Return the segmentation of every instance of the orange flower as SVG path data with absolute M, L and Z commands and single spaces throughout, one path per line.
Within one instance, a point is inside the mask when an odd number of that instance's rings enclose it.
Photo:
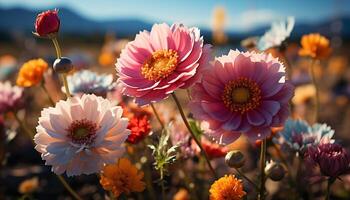
M 242 181 L 238 179 L 233 175 L 224 175 L 226 176 L 222 177 L 213 183 L 209 191 L 210 193 L 210 200 L 241 200 L 246 194 L 247 193 L 243 191 L 243 188 Z
M 299 55 L 304 56 L 309 56 L 312 58 L 316 59 L 320 59 L 327 58 L 331 52 L 330 43 L 329 45 L 329 40 L 323 36 L 317 33 L 311 33 L 313 34 L 304 35 L 301 40 L 302 49 L 299 50 Z
M 17 79 L 17 85 L 24 87 L 32 87 L 30 86 L 36 85 L 41 82 L 44 73 L 48 68 L 48 64 L 42 59 L 33 59 L 23 64 L 19 72 Z
M 20 185 L 19 184 L 18 190 L 21 194 L 25 194 L 32 193 L 38 189 L 39 185 L 39 181 L 38 177 L 32 177 L 34 178 L 24 180 Z
M 188 191 L 185 189 L 181 188 L 182 189 L 178 189 L 180 190 L 173 196 L 173 200 L 190 200 L 190 196 Z
M 145 188 L 145 183 L 141 180 L 144 176 L 143 172 L 139 172 L 135 166 L 131 164 L 129 160 L 125 158 L 121 158 L 116 164 L 108 165 L 105 166 L 101 174 L 100 183 L 104 189 L 113 192 L 115 197 L 119 197 L 123 192 L 127 195 L 133 192 L 142 192 Z

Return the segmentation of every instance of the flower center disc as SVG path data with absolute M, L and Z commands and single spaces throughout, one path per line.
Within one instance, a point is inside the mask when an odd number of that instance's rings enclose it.
M 233 112 L 238 112 L 242 114 L 250 110 L 252 110 L 258 107 L 261 103 L 261 90 L 257 84 L 257 83 L 247 78 L 239 78 L 239 79 L 228 82 L 225 86 L 224 91 L 222 97 L 222 99 L 226 107 L 230 109 Z
M 141 73 L 143 77 L 149 80 L 156 81 L 158 81 L 167 77 L 176 69 L 178 62 L 178 55 L 176 51 L 174 50 L 159 50 L 157 51 L 156 51 L 146 60 L 141 68 Z
M 95 138 L 96 132 L 98 129 L 97 125 L 94 122 L 84 119 L 80 120 L 77 120 L 73 121 L 73 122 L 67 130 L 68 132 L 68 137 L 71 138 L 72 142 L 78 144 L 84 144 L 88 145 L 92 143 L 93 142 Z

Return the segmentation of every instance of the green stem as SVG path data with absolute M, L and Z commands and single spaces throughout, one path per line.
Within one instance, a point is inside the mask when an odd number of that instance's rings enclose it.
M 74 191 L 66 181 L 61 175 L 56 175 L 62 184 L 69 192 L 76 200 L 82 200 L 78 194 Z
M 210 170 L 215 177 L 215 178 L 219 178 L 218 177 L 213 167 L 212 166 L 208 157 L 200 142 L 196 136 L 191 128 L 191 127 L 187 119 L 185 114 L 184 113 L 183 109 L 174 91 L 172 94 L 172 96 L 177 106 L 183 120 L 186 126 L 192 137 L 196 143 L 199 147 L 201 151 L 201 152 L 205 159 Z
M 309 69 L 309 75 L 311 76 L 313 85 L 314 85 L 315 89 L 315 109 L 313 117 L 312 122 L 313 123 L 318 121 L 319 105 L 319 90 L 318 85 L 316 79 L 315 73 L 314 66 L 316 62 L 316 59 L 312 59 Z
M 57 58 L 61 58 L 62 56 L 60 47 L 58 42 L 57 37 L 53 37 L 52 40 L 53 43 L 56 51 L 56 54 Z
M 330 199 L 331 189 L 331 185 L 333 184 L 334 180 L 332 179 L 328 179 L 327 183 L 327 187 L 325 200 L 329 200 Z
M 41 82 L 41 88 L 42 88 L 44 92 L 47 96 L 52 106 L 56 105 L 55 104 L 55 103 L 51 97 L 44 84 L 44 82 Z
M 263 139 L 261 144 L 260 161 L 260 171 L 261 169 L 260 178 L 260 187 L 259 196 L 259 200 L 264 200 L 265 198 L 265 174 L 266 152 L 266 139 Z
M 158 121 L 162 128 L 163 130 L 165 127 L 165 126 L 160 117 L 153 103 L 150 103 L 152 109 Z
M 259 187 L 251 180 L 246 176 L 243 174 L 245 173 L 243 173 L 238 169 L 237 168 L 235 169 L 240 176 L 245 179 L 257 190 L 259 190 Z

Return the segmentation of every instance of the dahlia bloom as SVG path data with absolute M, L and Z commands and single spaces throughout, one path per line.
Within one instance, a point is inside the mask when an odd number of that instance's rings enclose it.
M 209 122 L 209 128 L 213 131 L 209 135 L 213 137 L 222 144 L 228 144 L 237 139 L 243 133 L 253 141 L 267 137 L 271 133 L 270 128 L 275 127 L 282 126 L 289 114 L 289 109 L 288 102 L 292 98 L 294 88 L 289 82 L 285 80 L 285 71 L 282 63 L 270 55 L 247 52 L 243 53 L 231 50 L 228 55 L 216 58 L 213 67 L 208 69 L 200 82 L 195 85 L 192 90 L 192 100 L 189 106 L 195 118 Z
M 330 43 L 328 39 L 325 37 L 317 33 L 310 33 L 312 34 L 304 35 L 302 36 L 301 43 L 302 48 L 299 51 L 299 55 L 304 56 L 308 56 L 315 59 L 323 59 L 327 58 L 330 54 L 332 50 L 330 47 Z
M 294 27 L 295 21 L 294 17 L 288 17 L 287 21 L 286 22 L 282 21 L 273 23 L 272 22 L 271 29 L 268 31 L 259 39 L 258 44 L 258 49 L 262 51 L 263 51 L 272 47 L 279 47 L 290 35 Z
M 144 173 L 137 170 L 137 169 L 129 160 L 125 158 L 121 158 L 116 164 L 112 164 L 106 165 L 103 169 L 101 174 L 100 183 L 104 189 L 112 192 L 117 199 L 123 192 L 128 195 L 132 192 L 142 192 L 145 188 L 145 184 L 142 180 Z
M 139 142 L 149 135 L 151 131 L 151 126 L 148 117 L 146 115 L 139 117 L 135 116 L 131 118 L 127 127 L 131 132 L 127 139 L 128 142 L 132 144 L 135 144 Z
M 342 175 L 350 173 L 350 157 L 348 153 L 341 145 L 334 143 L 325 143 L 319 145 L 315 147 L 309 147 L 306 156 L 308 160 L 313 164 L 320 169 L 322 175 L 327 176 L 332 179 L 334 179 Z
M 73 94 L 83 94 L 81 93 L 90 94 L 94 94 L 100 96 L 106 96 L 107 92 L 108 92 L 114 89 L 115 84 L 113 84 L 113 75 L 102 74 L 100 75 L 96 73 L 89 70 L 82 70 L 77 72 L 72 75 L 67 76 L 68 85 L 70 89 Z M 63 87 L 61 91 L 65 91 Z
M 69 176 L 99 172 L 105 163 L 114 163 L 124 152 L 123 144 L 129 135 L 130 131 L 126 129 L 128 122 L 127 118 L 122 118 L 122 108 L 118 106 L 112 106 L 110 102 L 104 98 L 93 95 L 87 95 L 83 94 L 81 98 L 77 96 L 69 98 L 65 101 L 60 101 L 53 107 L 45 108 L 41 113 L 39 120 L 39 124 L 36 129 L 37 133 L 34 138 L 36 144 L 35 149 L 41 153 L 42 159 L 46 161 L 45 164 L 52 166 L 52 171 L 57 174 L 61 174 L 65 172 Z
M 283 130 L 279 132 L 279 138 L 274 138 L 274 142 L 281 145 L 285 148 L 287 147 L 295 151 L 302 151 L 306 148 L 310 146 L 316 146 L 321 143 L 329 143 L 329 142 L 333 143 L 335 141 L 332 138 L 334 134 L 334 130 L 326 124 L 319 124 L 317 123 L 312 126 L 309 125 L 306 121 L 302 120 L 297 120 L 287 119 L 284 126 Z
M 11 86 L 10 82 L 8 81 L 4 83 L 0 82 L 0 114 L 2 114 L 11 111 L 15 111 L 23 107 L 24 100 L 23 97 L 23 88 L 22 88 L 15 86 Z
M 181 24 L 173 24 L 170 28 L 166 23 L 153 25 L 151 32 L 145 31 L 140 32 L 136 37 L 134 41 L 128 43 L 126 47 L 121 53 L 120 58 L 117 60 L 116 67 L 119 79 L 123 86 L 123 93 L 128 96 L 135 97 L 135 102 L 139 105 L 144 105 L 164 99 L 175 90 L 179 88 L 186 89 L 192 85 L 201 78 L 202 74 L 201 72 L 206 68 L 210 58 L 211 45 L 203 45 L 203 39 L 198 28 L 188 28 Z
M 222 177 L 214 182 L 211 186 L 210 191 L 209 189 L 210 195 L 209 199 L 212 200 L 241 200 L 246 194 L 246 193 L 243 189 L 243 185 L 241 180 L 237 179 L 234 175 L 224 175 L 226 176 Z
M 18 74 L 18 76 L 16 82 L 18 86 L 26 87 L 30 87 L 38 84 L 42 81 L 44 73 L 47 71 L 48 67 L 48 63 L 47 63 L 42 59 L 32 59 L 23 64 Z

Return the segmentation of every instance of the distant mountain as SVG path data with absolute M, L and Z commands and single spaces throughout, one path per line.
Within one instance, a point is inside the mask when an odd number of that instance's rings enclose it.
M 133 35 L 144 29 L 150 30 L 153 23 L 142 20 L 129 18 L 127 19 L 114 19 L 103 21 L 98 21 L 87 18 L 80 15 L 67 8 L 60 8 L 59 14 L 61 19 L 61 33 L 71 33 L 76 34 L 78 33 L 83 35 L 104 33 L 107 31 L 111 31 L 115 32 L 122 37 Z M 8 8 L 10 9 L 0 8 L 0 34 L 5 33 L 21 32 L 24 33 L 29 34 L 33 31 L 35 18 L 39 11 L 28 10 L 23 8 Z M 316 24 L 296 23 L 292 36 L 295 37 L 299 37 L 303 34 L 313 32 L 319 32 L 327 36 L 335 35 L 350 39 L 350 16 L 346 17 L 342 17 L 334 19 L 330 19 Z M 229 32 L 228 35 L 235 40 L 241 39 L 245 37 L 254 35 L 258 36 L 263 34 L 269 27 L 267 25 L 248 32 Z M 209 39 L 211 35 L 211 30 L 202 29 L 202 34 Z

